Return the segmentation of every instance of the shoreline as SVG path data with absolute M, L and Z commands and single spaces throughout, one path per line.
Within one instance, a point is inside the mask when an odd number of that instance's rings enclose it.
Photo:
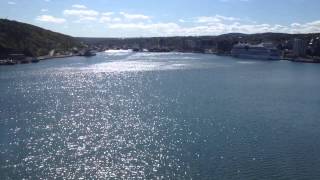
M 2 66 L 6 66 L 20 64 L 24 64 L 39 63 L 37 62 L 53 59 L 67 58 L 70 57 L 81 56 L 77 54 L 72 54 L 74 55 L 65 55 L 49 56 L 42 56 L 34 58 L 25 59 L 21 60 L 14 60 L 10 59 L 0 60 L 0 65 Z
M 305 63 L 316 64 L 320 64 L 320 60 L 311 59 L 305 58 L 300 58 L 296 59 L 284 59 L 290 61 L 290 62 L 301 63 Z
M 71 57 L 82 56 L 79 54 L 74 54 L 70 55 L 66 55 L 46 56 L 42 56 L 34 58 L 27 59 L 21 60 L 11 60 L 13 59 L 0 60 L 0 66 L 7 66 L 19 64 L 24 64 L 37 63 L 41 61 L 49 60 L 54 59 L 58 59 Z M 278 61 L 283 60 L 288 61 L 296 63 L 303 63 L 316 64 L 320 64 L 320 60 L 316 59 L 304 58 L 282 58 Z M 220 56 L 232 57 L 234 57 L 227 53 L 224 54 L 220 53 L 207 53 L 191 52 L 173 51 L 169 51 L 171 52 L 190 53 L 204 54 Z M 167 51 L 163 52 L 153 52 L 147 51 L 150 53 L 168 53 Z M 236 57 L 235 57 L 237 59 L 241 59 Z M 138 53 L 140 52 L 135 52 Z
M 79 56 L 78 54 L 74 54 L 72 55 L 64 55 L 50 56 L 41 56 L 36 58 L 40 61 L 41 61 L 53 59 L 57 59 L 64 58 L 72 57 Z

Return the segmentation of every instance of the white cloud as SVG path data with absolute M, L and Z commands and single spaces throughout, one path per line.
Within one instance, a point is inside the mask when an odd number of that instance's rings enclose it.
M 240 20 L 239 18 L 224 16 L 220 15 L 216 15 L 214 16 L 201 16 L 194 19 L 196 19 L 195 22 L 200 23 L 215 23 L 225 21 L 233 21 Z
M 304 24 L 297 23 L 293 23 L 287 28 L 291 30 L 289 31 L 292 33 L 309 33 L 320 32 L 320 20 L 316 20 L 318 21 L 309 22 Z
M 41 12 L 48 12 L 50 10 L 46 9 L 41 9 Z
M 89 17 L 81 17 L 78 19 L 72 22 L 76 23 L 80 23 L 93 21 L 97 21 L 99 19 L 97 17 L 93 17 L 87 16 Z
M 87 23 L 91 21 L 98 21 L 99 19 L 100 12 L 90 9 L 89 10 L 86 6 L 79 4 L 76 4 L 72 5 L 73 9 L 67 9 L 63 11 L 64 16 L 68 17 L 72 17 L 73 19 L 73 21 L 71 22 L 78 23 L 87 22 Z
M 114 12 L 105 12 L 100 15 L 104 16 L 111 16 L 115 14 Z
M 105 17 L 101 17 L 99 20 L 100 24 L 101 23 L 111 22 L 112 20 L 112 18 L 108 16 L 103 16 Z
M 63 14 L 68 17 L 74 17 L 73 22 L 77 23 L 84 22 L 91 22 L 93 21 L 101 23 L 105 23 L 108 28 L 114 30 L 118 30 L 122 32 L 131 34 L 131 32 L 135 32 L 140 35 L 142 31 L 144 36 L 172 36 L 179 35 L 183 36 L 196 35 L 215 35 L 238 32 L 239 33 L 258 33 L 269 32 L 292 33 L 307 33 L 320 32 L 320 20 L 307 23 L 293 23 L 289 25 L 255 23 L 255 22 L 239 18 L 220 15 L 208 16 L 202 16 L 186 19 L 179 19 L 175 22 L 157 22 L 151 21 L 151 17 L 143 14 L 131 14 L 123 12 L 115 13 L 117 12 L 100 12 L 89 9 L 84 6 L 75 4 L 72 9 L 67 9 L 63 11 Z M 60 23 L 66 22 L 64 18 L 59 18 L 48 15 L 43 15 L 36 18 L 39 21 L 45 22 Z M 42 9 L 41 12 L 46 12 L 47 9 Z M 140 22 L 138 23 L 132 23 L 134 22 Z
M 99 21 L 101 23 L 109 23 L 113 22 L 118 23 L 122 21 L 122 19 L 117 17 L 113 18 L 108 16 L 104 16 L 100 18 Z
M 8 1 L 8 4 L 11 5 L 16 5 L 16 2 L 10 1 Z
M 100 13 L 94 10 L 84 9 L 74 9 L 68 10 L 69 9 L 63 11 L 63 13 L 64 15 L 69 16 L 76 16 L 80 17 L 93 16 L 98 16 L 99 14 Z
M 230 21 L 241 20 L 238 18 L 225 16 L 219 15 L 214 16 L 219 19 L 227 21 Z
M 74 8 L 82 9 L 86 9 L 88 8 L 84 5 L 79 4 L 75 4 L 71 6 Z
M 120 18 L 113 18 L 112 21 L 115 22 L 121 22 L 123 20 Z
M 112 16 L 116 13 L 112 12 L 103 12 L 105 13 L 101 13 L 101 16 L 99 20 L 100 23 L 105 23 L 114 22 L 115 17 L 114 19 Z
M 54 23 L 58 24 L 65 23 L 66 21 L 65 19 L 61 18 L 54 17 L 50 15 L 40 15 L 42 16 L 38 16 L 36 19 L 37 21 L 46 22 Z
M 216 23 L 214 22 L 220 22 L 221 20 L 215 17 L 201 16 L 202 17 L 197 17 L 196 20 L 197 23 L 214 23 L 212 22 Z
M 213 23 L 207 24 L 194 24 L 194 26 L 181 26 L 177 24 L 172 22 L 166 23 L 111 23 L 107 25 L 111 29 L 115 29 L 120 30 L 126 32 L 136 32 L 143 31 L 144 34 L 160 36 L 191 35 L 197 36 L 204 35 L 218 35 L 228 33 L 235 33 L 233 32 L 242 33 L 246 33 L 250 34 L 255 33 L 274 32 L 285 33 L 309 33 L 320 32 L 320 20 L 302 24 L 296 23 L 286 26 L 277 24 L 273 25 L 269 24 L 239 23 L 239 22 L 226 23 L 222 21 L 217 21 Z
M 115 29 L 141 29 L 152 30 L 156 30 L 160 28 L 164 28 L 163 29 L 171 27 L 179 28 L 179 26 L 177 24 L 173 23 L 156 23 L 152 24 L 138 23 L 121 23 L 117 24 L 110 24 L 109 27 Z
M 125 18 L 131 20 L 147 20 L 151 19 L 151 17 L 141 14 L 131 14 L 123 12 L 120 12 L 121 15 Z
M 154 23 L 150 24 L 140 23 L 113 23 L 108 25 L 108 27 L 111 29 L 116 29 L 118 30 L 130 32 L 131 31 L 144 31 L 145 34 L 156 35 L 163 36 L 167 36 L 179 33 L 183 33 L 181 31 L 181 27 L 175 23 Z

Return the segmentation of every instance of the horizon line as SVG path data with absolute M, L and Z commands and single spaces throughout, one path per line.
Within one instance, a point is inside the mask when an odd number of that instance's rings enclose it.
M 57 33 L 69 36 L 75 38 L 86 38 L 113 39 L 129 39 L 148 38 L 163 38 L 188 37 L 216 37 L 220 36 L 233 34 L 250 35 L 269 34 L 275 34 L 294 35 L 312 35 L 319 34 L 320 36 L 320 32 L 302 33 L 291 33 L 275 32 L 269 31 L 257 33 L 250 33 L 232 32 L 223 34 L 215 35 L 182 35 L 162 36 L 137 36 L 117 37 L 109 37 L 87 36 L 76 36 L 65 33 L 60 32 L 56 31 L 46 28 L 33 24 L 17 20 L 13 19 L 4 18 L 0 18 L 0 20 L 4 20 L 13 21 L 30 25 L 46 30 Z

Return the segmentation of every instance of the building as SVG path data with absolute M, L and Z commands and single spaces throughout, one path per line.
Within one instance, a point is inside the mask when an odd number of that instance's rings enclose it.
M 312 39 L 311 39 L 309 43 L 308 49 L 309 51 L 309 55 L 314 56 L 320 56 L 320 37 L 316 37 Z
M 193 40 L 192 40 L 188 39 L 190 40 L 185 40 L 185 44 L 184 45 L 186 49 L 192 49 L 196 48 L 196 42 Z
M 299 39 L 294 39 L 293 46 L 293 53 L 295 56 L 299 56 L 299 57 L 307 55 L 306 54 L 306 44 L 303 40 Z
M 26 54 L 25 56 L 24 51 L 16 49 L 15 49 L 4 48 L 0 49 L 0 59 L 10 59 L 18 61 L 22 61 L 22 60 L 26 59 Z

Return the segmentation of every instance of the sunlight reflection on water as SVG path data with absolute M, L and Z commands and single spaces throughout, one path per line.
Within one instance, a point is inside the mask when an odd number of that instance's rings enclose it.
M 151 71 L 181 70 L 182 69 L 202 69 L 218 67 L 227 67 L 228 65 L 224 64 L 205 61 L 200 61 L 199 57 L 191 56 L 193 54 L 171 53 L 132 53 L 131 51 L 116 50 L 106 53 L 105 62 L 103 62 L 85 67 L 77 69 L 81 71 L 94 72 L 128 72 Z M 117 56 L 122 59 L 117 60 L 113 60 L 112 56 Z
M 314 149 L 319 149 L 320 145 L 316 139 L 319 135 L 318 119 L 320 119 L 318 91 L 320 84 L 310 79 L 319 77 L 319 69 L 314 66 L 300 66 L 278 62 L 256 62 L 247 60 L 237 61 L 228 57 L 222 60 L 220 57 L 195 54 L 111 52 L 101 54 L 92 58 L 73 58 L 41 62 L 35 65 L 15 66 L 10 70 L 0 72 L 0 116 L 0 179 L 93 179 L 212 179 L 269 179 L 267 177 L 280 177 L 275 179 L 302 179 L 307 176 L 314 180 L 319 174 L 316 157 L 320 154 Z M 274 167 L 280 169 L 277 173 Z

